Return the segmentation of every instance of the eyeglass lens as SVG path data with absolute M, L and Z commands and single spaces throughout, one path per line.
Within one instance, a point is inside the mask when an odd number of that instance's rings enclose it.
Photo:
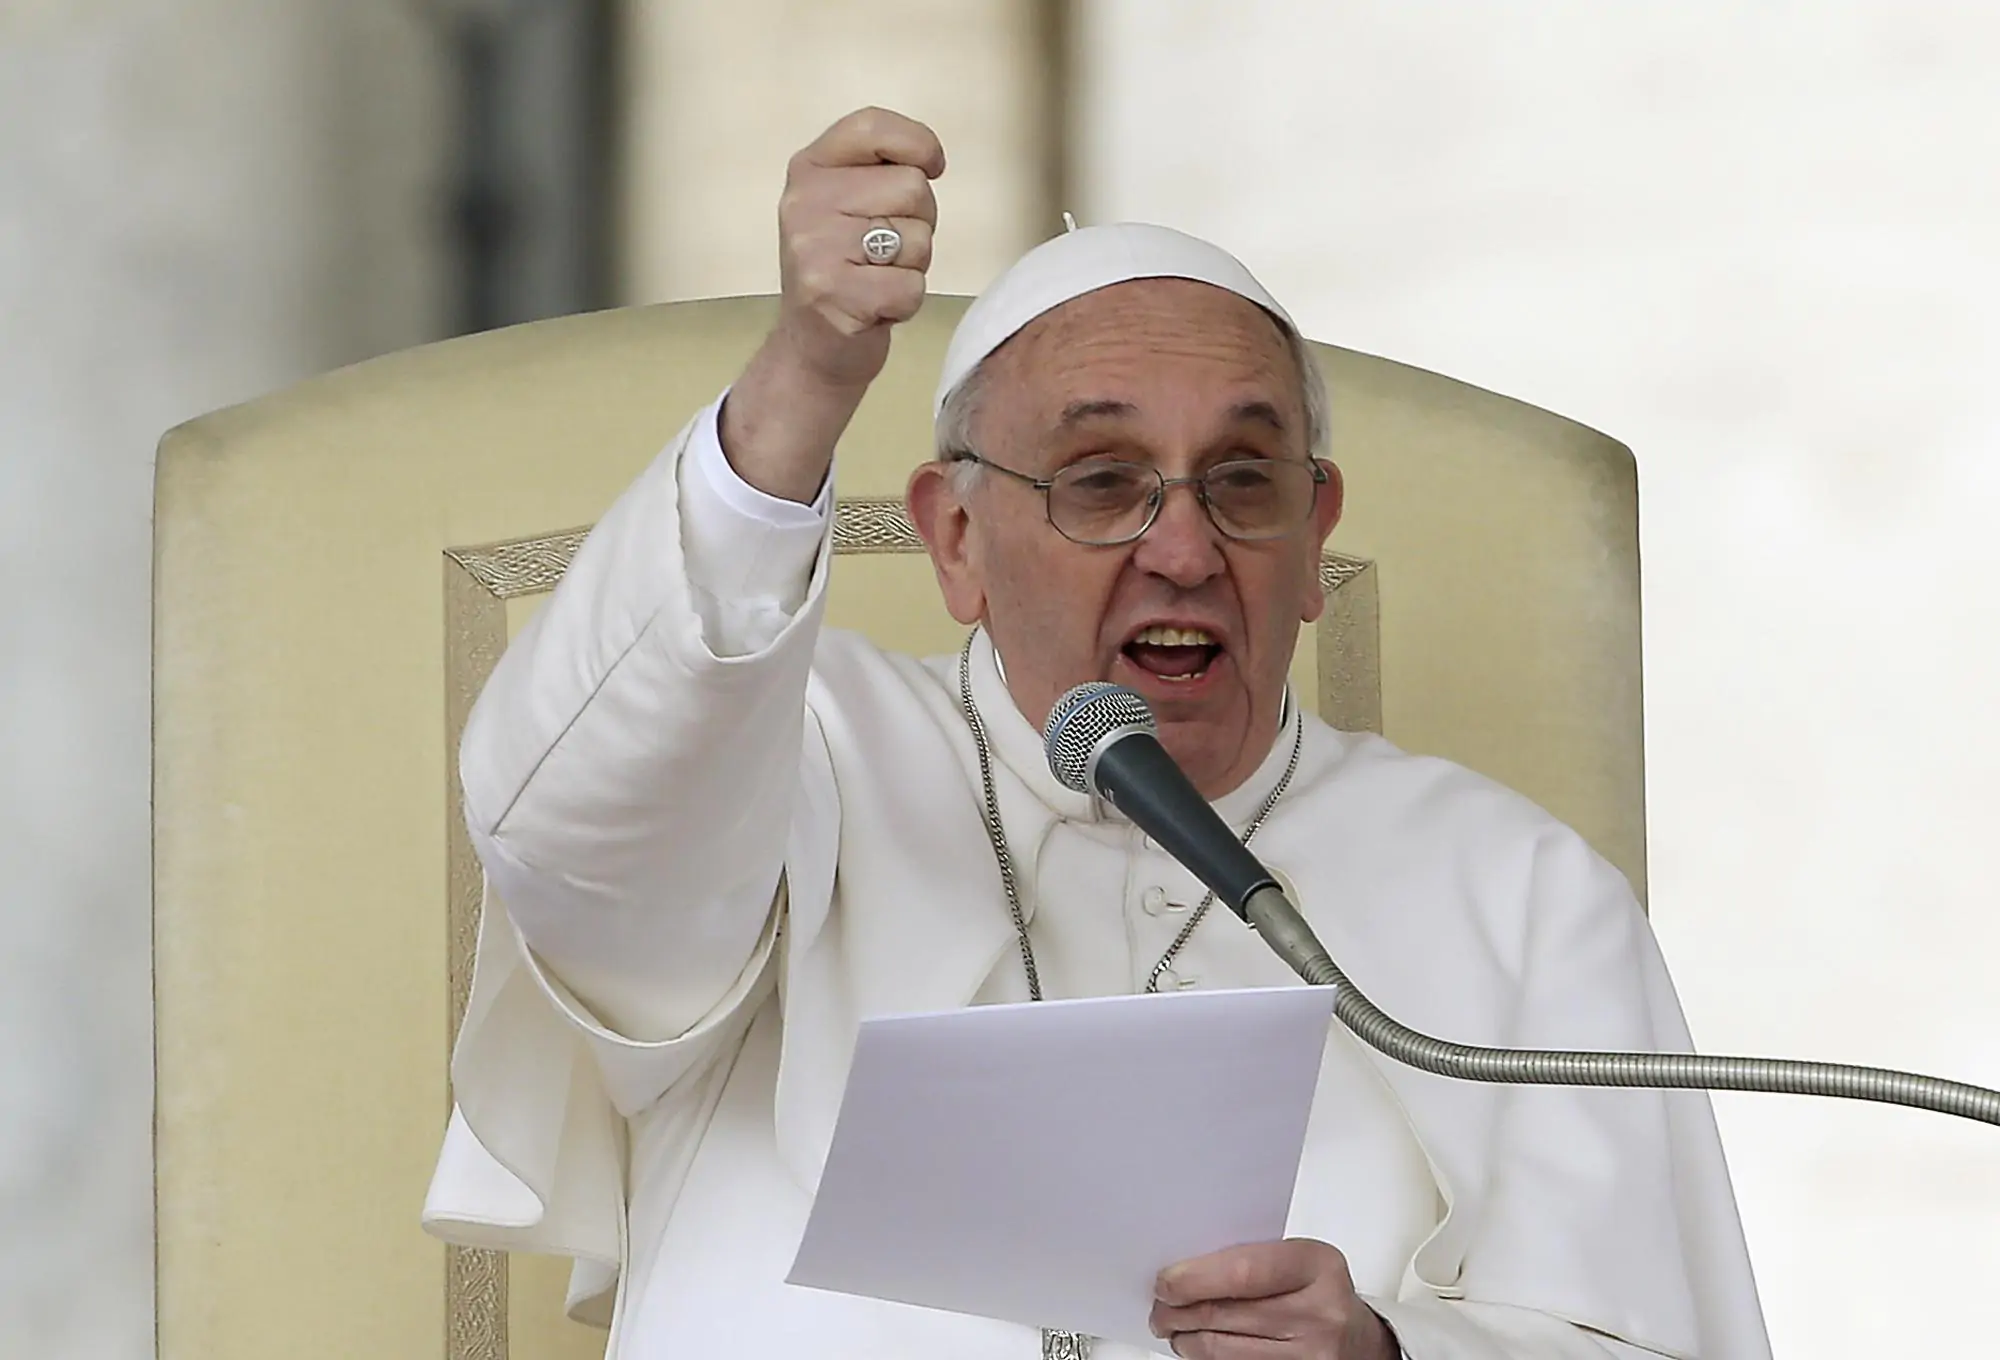
M 1155 469 L 1139 463 L 1092 461 L 1066 466 L 1052 477 L 1048 492 L 1050 519 L 1059 531 L 1080 542 L 1107 544 L 1128 541 L 1147 529 L 1164 494 L 1165 481 Z M 1259 459 L 1226 462 L 1210 468 L 1198 484 L 1210 517 L 1226 536 L 1250 540 L 1280 537 L 1289 533 L 1310 517 L 1317 483 L 1312 466 L 1291 460 Z

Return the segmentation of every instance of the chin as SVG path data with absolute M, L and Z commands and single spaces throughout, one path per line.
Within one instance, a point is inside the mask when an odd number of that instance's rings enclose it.
M 1160 728 L 1161 744 L 1203 795 L 1211 798 L 1221 796 L 1216 787 L 1228 778 L 1242 751 L 1241 732 L 1232 724 L 1227 731 L 1214 721 L 1162 722 Z

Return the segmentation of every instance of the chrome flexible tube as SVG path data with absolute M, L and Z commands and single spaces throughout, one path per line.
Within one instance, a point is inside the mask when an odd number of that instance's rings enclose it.
M 1451 1078 L 1492 1083 L 1720 1090 L 1823 1096 L 1898 1104 L 2000 1126 L 2000 1092 L 1964 1083 L 1886 1069 L 1819 1062 L 1680 1054 L 1507 1049 L 1460 1044 L 1431 1037 L 1399 1023 L 1370 1001 L 1339 968 L 1283 893 L 1271 888 L 1252 894 L 1244 915 L 1308 983 L 1334 988 L 1334 1013 L 1364 1043 L 1403 1064 Z

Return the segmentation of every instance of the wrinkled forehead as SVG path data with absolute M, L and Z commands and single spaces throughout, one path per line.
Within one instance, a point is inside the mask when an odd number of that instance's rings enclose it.
M 1122 342 L 1141 349 L 1146 345 L 1198 344 L 1205 338 L 1218 345 L 1246 342 L 1283 349 L 1289 337 L 1288 323 L 1251 299 L 1207 282 L 1177 278 L 1145 278 L 1112 283 L 1068 299 L 1031 320 L 995 349 L 989 360 L 1010 349 L 1083 347 Z
M 1199 404 L 1261 395 L 1291 404 L 1302 398 L 1287 324 L 1253 301 L 1205 282 L 1167 278 L 1124 281 L 1071 298 L 1030 321 L 993 351 L 976 370 L 981 386 L 1033 407 L 1080 397 L 1106 402 L 1132 398 L 1135 390 L 1167 386 L 1176 397 Z

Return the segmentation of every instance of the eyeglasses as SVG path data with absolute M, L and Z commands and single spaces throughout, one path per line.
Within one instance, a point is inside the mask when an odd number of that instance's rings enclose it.
M 1291 534 L 1311 519 L 1319 488 L 1330 480 L 1326 468 L 1317 461 L 1265 458 L 1224 461 L 1193 477 L 1167 478 L 1147 464 L 1096 458 L 1067 465 L 1048 478 L 1036 478 L 1001 465 L 968 450 L 958 450 L 947 461 L 975 463 L 1020 481 L 1044 494 L 1049 522 L 1067 539 L 1087 546 L 1112 546 L 1132 542 L 1145 534 L 1159 516 L 1168 488 L 1189 484 L 1219 532 L 1238 541 L 1268 541 Z

